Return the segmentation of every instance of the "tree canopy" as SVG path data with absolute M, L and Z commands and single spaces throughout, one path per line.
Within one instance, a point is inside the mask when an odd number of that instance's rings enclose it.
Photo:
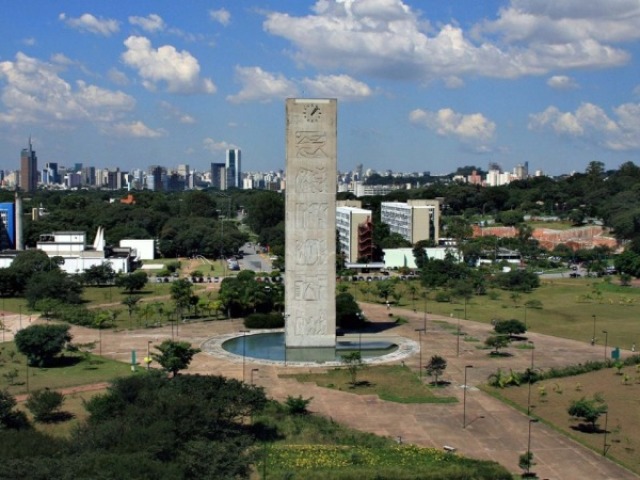
M 44 367 L 51 365 L 54 359 L 65 347 L 72 337 L 69 332 L 70 326 L 59 324 L 35 324 L 18 331 L 15 336 L 15 343 L 18 350 L 27 357 L 29 364 L 33 366 Z

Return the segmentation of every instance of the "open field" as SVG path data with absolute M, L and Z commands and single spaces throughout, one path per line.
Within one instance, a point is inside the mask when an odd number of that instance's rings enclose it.
M 405 366 L 395 365 L 380 365 L 378 366 L 370 366 L 358 372 L 355 386 L 351 384 L 351 378 L 349 372 L 344 368 L 336 368 L 323 373 L 310 373 L 287 375 L 296 379 L 301 382 L 313 382 L 322 387 L 331 388 L 361 395 L 377 395 L 380 399 L 400 403 L 457 403 L 457 398 L 449 397 L 438 391 L 440 388 L 431 388 L 425 385 L 414 372 Z
M 22 394 L 39 389 L 46 388 L 56 389 L 94 383 L 107 382 L 115 378 L 132 374 L 130 365 L 94 355 L 87 355 L 66 353 L 57 366 L 46 368 L 27 367 L 26 357 L 16 351 L 13 342 L 0 343 L 0 389 L 6 389 L 13 395 Z M 11 381 L 14 371 L 17 376 Z
M 472 297 L 466 304 L 460 299 L 453 302 L 435 302 L 436 291 L 429 291 L 426 295 L 418 280 L 401 281 L 396 290 L 401 292 L 400 307 L 414 308 L 419 312 L 427 311 L 434 314 L 457 317 L 487 323 L 494 319 L 518 319 L 526 322 L 529 330 L 555 336 L 589 342 L 594 334 L 594 314 L 596 344 L 604 345 L 605 335 L 602 331 L 607 330 L 606 338 L 608 345 L 630 350 L 634 344 L 640 347 L 640 323 L 636 320 L 640 312 L 640 288 L 618 286 L 616 277 L 609 283 L 600 278 L 564 279 L 542 280 L 541 287 L 530 293 L 516 293 L 500 290 L 494 290 L 486 295 Z M 359 301 L 382 302 L 375 294 L 375 282 L 348 282 L 349 290 Z M 541 309 L 523 307 L 530 300 L 538 300 L 542 305 Z M 414 302 L 410 288 L 411 283 L 418 287 Z M 371 290 L 365 293 L 363 289 Z
M 605 447 L 605 422 L 607 433 L 606 437 L 607 455 L 640 475 L 640 408 L 639 404 L 640 392 L 640 372 L 634 367 L 629 366 L 622 369 L 622 375 L 618 375 L 615 368 L 569 377 L 542 381 L 531 385 L 532 415 L 580 442 L 601 453 Z M 603 415 L 599 420 L 597 432 L 592 432 L 588 429 L 580 428 L 581 421 L 571 418 L 567 413 L 570 403 L 583 397 L 592 398 L 595 394 L 601 394 L 610 409 L 606 419 Z M 528 384 L 517 387 L 511 387 L 500 389 L 485 387 L 486 391 L 502 398 L 526 413 L 529 387 Z M 535 456 L 535 443 L 532 449 Z M 625 373 L 628 377 L 625 384 Z M 532 428 L 537 428 L 533 423 Z

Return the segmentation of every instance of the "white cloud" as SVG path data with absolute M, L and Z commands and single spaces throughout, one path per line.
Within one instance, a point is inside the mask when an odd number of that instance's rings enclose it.
M 233 103 L 242 103 L 252 101 L 268 102 L 274 99 L 281 99 L 289 97 L 296 96 L 298 91 L 295 83 L 287 79 L 282 75 L 266 72 L 259 67 L 235 67 L 235 75 L 237 79 L 242 85 L 241 91 L 234 95 L 227 96 L 227 100 Z
M 173 105 L 165 101 L 160 102 L 160 106 L 167 115 L 171 118 L 176 120 L 180 123 L 185 124 L 193 124 L 196 122 L 194 117 L 183 112 L 179 109 Z
M 562 90 L 569 90 L 579 88 L 579 86 L 575 80 L 567 76 L 561 75 L 551 76 L 547 81 L 547 85 L 553 89 Z
M 203 148 L 208 151 L 213 153 L 217 153 L 222 151 L 226 151 L 228 149 L 234 149 L 239 148 L 231 143 L 224 141 L 217 141 L 211 138 L 205 138 L 203 141 Z
M 231 17 L 230 12 L 223 8 L 216 10 L 210 10 L 209 13 L 211 19 L 219 23 L 224 26 L 226 26 L 230 23 Z
M 453 89 L 462 88 L 465 84 L 464 80 L 459 77 L 455 76 L 445 77 L 444 81 L 446 88 Z
M 494 139 L 496 124 L 480 113 L 468 114 L 464 114 L 458 113 L 449 108 L 445 108 L 437 111 L 438 112 L 419 109 L 413 110 L 409 115 L 409 121 L 415 125 L 425 127 L 441 136 L 454 137 L 467 144 L 475 144 L 477 151 L 484 152 L 489 150 L 487 143 Z
M 623 104 L 613 109 L 614 118 L 610 117 L 601 107 L 590 103 L 584 103 L 574 112 L 561 112 L 556 106 L 551 106 L 542 112 L 530 116 L 529 128 L 543 130 L 548 129 L 561 136 L 566 136 L 594 143 L 604 148 L 615 151 L 640 149 L 640 104 L 632 103 Z
M 59 67 L 49 63 L 43 62 L 19 52 L 14 62 L 8 61 L 0 62 L 0 79 L 4 79 L 6 83 L 1 91 L 0 99 L 5 108 L 0 114 L 0 122 L 15 123 L 36 123 L 52 127 L 64 122 L 71 124 L 78 121 L 89 122 L 108 122 L 120 117 L 135 107 L 135 101 L 131 96 L 119 91 L 113 91 L 79 81 L 73 86 L 59 76 Z
M 273 12 L 267 14 L 263 26 L 267 32 L 288 40 L 293 44 L 292 54 L 298 62 L 325 69 L 339 69 L 351 74 L 363 74 L 393 79 L 429 81 L 435 78 L 458 78 L 474 75 L 504 78 L 513 78 L 525 75 L 541 75 L 558 68 L 568 69 L 618 66 L 628 61 L 628 53 L 614 46 L 614 42 L 631 40 L 640 34 L 639 15 L 628 20 L 624 13 L 633 13 L 638 0 L 589 0 L 599 5 L 600 9 L 584 8 L 584 1 L 539 0 L 553 10 L 553 5 L 572 4 L 575 10 L 556 8 L 555 17 L 549 19 L 542 9 L 533 9 L 538 1 L 512 0 L 509 7 L 501 10 L 498 20 L 481 24 L 472 31 L 476 36 L 469 36 L 457 23 L 443 24 L 435 28 L 401 0 L 317 0 L 310 15 L 296 17 L 285 13 Z M 617 33 L 607 37 L 598 30 L 606 26 L 596 13 L 607 8 L 610 2 L 616 3 L 617 17 L 609 11 L 606 16 L 613 24 L 619 21 L 625 27 L 616 27 Z M 571 24 L 576 33 L 559 37 L 566 22 Z M 578 7 L 590 13 L 577 20 L 569 15 L 580 11 Z M 517 32 L 530 32 L 522 37 L 514 37 Z M 590 34 L 582 34 L 580 29 L 587 27 Z M 553 32 L 539 26 L 548 24 Z
M 354 100 L 359 100 L 371 96 L 373 93 L 369 86 L 347 75 L 320 75 L 312 79 L 307 77 L 301 81 L 304 86 L 311 96 L 320 97 L 338 98 L 343 101 Z
M 68 18 L 65 13 L 61 13 L 58 18 L 72 28 L 82 31 L 104 36 L 109 36 L 119 31 L 119 23 L 117 20 L 111 19 L 98 18 L 91 14 L 86 13 L 76 18 Z
M 146 17 L 134 16 L 130 16 L 128 19 L 131 24 L 138 26 L 144 30 L 151 33 L 160 31 L 164 30 L 166 26 L 163 20 L 159 15 L 155 14 L 150 14 Z
M 216 88 L 211 79 L 205 78 L 200 78 L 200 66 L 198 60 L 185 50 L 179 52 L 172 45 L 167 45 L 154 49 L 147 38 L 138 36 L 131 36 L 123 42 L 127 48 L 126 52 L 122 54 L 123 61 L 129 66 L 136 69 L 143 81 L 143 85 L 150 90 L 155 90 L 158 83 L 165 83 L 167 91 L 172 93 L 187 94 L 203 93 L 210 94 L 215 93 Z
M 121 86 L 125 86 L 129 84 L 129 79 L 125 73 L 115 68 L 110 68 L 107 75 L 110 81 L 117 85 Z
M 22 43 L 27 46 L 33 46 L 37 44 L 37 43 L 36 39 L 32 37 L 29 37 L 22 40 Z
M 118 123 L 103 128 L 103 132 L 117 137 L 148 138 L 157 138 L 165 135 L 165 132 L 161 130 L 153 130 L 140 121 L 136 121 L 128 123 Z

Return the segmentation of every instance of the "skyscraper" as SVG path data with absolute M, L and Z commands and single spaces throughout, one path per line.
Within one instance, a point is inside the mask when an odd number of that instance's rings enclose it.
M 26 192 L 32 192 L 36 190 L 38 181 L 38 174 L 36 153 L 32 148 L 31 138 L 29 138 L 29 143 L 28 148 L 21 150 L 21 164 L 19 185 L 22 190 Z
M 238 149 L 228 149 L 226 152 L 226 175 L 227 179 L 226 186 L 227 189 L 234 188 L 242 188 L 241 159 L 241 151 Z
M 211 186 L 220 190 L 226 190 L 226 167 L 224 163 L 211 163 Z

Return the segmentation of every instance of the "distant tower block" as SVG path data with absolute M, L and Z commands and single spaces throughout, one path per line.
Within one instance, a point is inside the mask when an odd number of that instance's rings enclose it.
M 286 312 L 285 337 L 287 347 L 335 347 L 335 340 L 336 214 L 337 138 L 337 101 L 333 99 L 286 99 L 286 235 L 285 308 Z

